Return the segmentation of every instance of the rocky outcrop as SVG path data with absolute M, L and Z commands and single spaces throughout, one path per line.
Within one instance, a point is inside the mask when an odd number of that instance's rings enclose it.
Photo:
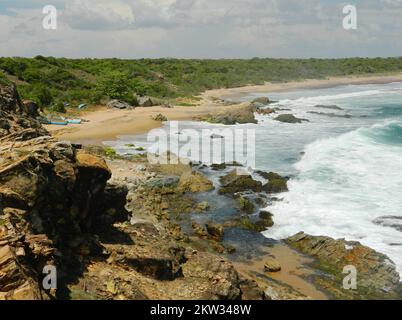
M 60 267 L 59 276 L 74 263 L 83 261 L 82 257 L 99 249 L 96 238 L 90 232 L 96 218 L 94 208 L 103 192 L 111 173 L 103 160 L 78 150 L 71 144 L 57 141 L 50 137 L 37 121 L 27 114 L 22 106 L 15 87 L 0 87 L 0 114 L 9 123 L 9 128 L 1 132 L 0 157 L 0 250 L 2 254 L 0 265 L 0 297 L 7 299 L 36 299 L 54 296 L 55 292 L 44 291 L 41 285 L 43 266 L 54 265 Z
M 346 241 L 343 239 L 335 240 L 328 237 L 311 236 L 302 232 L 291 237 L 286 240 L 288 244 L 304 253 L 312 256 L 317 259 L 317 268 L 326 272 L 331 276 L 317 279 L 317 283 L 322 286 L 337 298 L 364 299 L 393 299 L 398 297 L 398 290 L 400 278 L 395 266 L 393 262 L 386 256 L 356 242 Z M 346 266 L 353 266 L 357 272 L 357 286 L 356 290 L 352 290 L 342 289 L 343 280 L 346 276 L 343 272 Z
M 0 85 L 0 144 L 6 141 L 14 141 L 25 140 L 36 137 L 46 135 L 47 131 L 43 129 L 38 121 L 28 114 L 27 110 L 23 105 L 16 90 L 15 86 L 11 85 Z
M 206 192 L 210 191 L 214 189 L 214 187 L 213 183 L 200 173 L 193 171 L 195 172 L 188 173 L 184 173 L 180 178 L 178 186 L 183 192 L 190 192 L 195 193 L 202 192 Z

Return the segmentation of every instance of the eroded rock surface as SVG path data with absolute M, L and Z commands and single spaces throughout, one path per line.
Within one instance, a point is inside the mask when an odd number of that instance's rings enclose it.
M 317 283 L 326 289 L 337 298 L 378 299 L 393 299 L 398 297 L 398 290 L 400 277 L 393 262 L 386 256 L 356 242 L 345 241 L 344 239 L 335 240 L 328 237 L 311 236 L 304 233 L 299 233 L 287 239 L 287 243 L 304 253 L 312 256 L 318 259 L 317 267 L 322 270 L 329 273 L 331 276 L 317 279 Z M 343 290 L 342 285 L 345 274 L 343 274 L 344 267 L 353 266 L 357 269 L 357 290 Z

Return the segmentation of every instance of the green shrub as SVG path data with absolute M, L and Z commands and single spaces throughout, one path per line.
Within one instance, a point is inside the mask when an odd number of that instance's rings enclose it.
M 62 102 L 58 102 L 52 106 L 51 109 L 52 111 L 61 113 L 65 113 L 68 111 L 65 108 L 64 104 Z
M 117 156 L 117 153 L 113 148 L 109 147 L 105 147 L 104 150 L 105 156 L 110 157 L 112 158 Z

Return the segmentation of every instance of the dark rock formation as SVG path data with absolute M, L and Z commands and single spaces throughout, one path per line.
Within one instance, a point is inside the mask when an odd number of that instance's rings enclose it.
M 259 97 L 255 99 L 251 102 L 254 103 L 259 103 L 263 105 L 268 105 L 270 103 L 270 99 L 267 97 Z
M 313 107 L 318 108 L 325 109 L 338 110 L 343 110 L 342 108 L 336 105 L 317 105 Z
M 341 114 L 331 113 L 319 112 L 313 111 L 309 111 L 306 113 L 313 114 L 323 116 L 325 116 L 335 118 L 344 118 L 348 119 L 352 118 L 352 115 L 348 114 Z
M 264 173 L 259 172 L 261 176 L 268 180 L 268 182 L 263 186 L 263 190 L 268 193 L 278 193 L 287 192 L 288 190 L 287 181 L 288 183 L 288 178 L 282 176 L 276 173 L 271 172 L 267 173 L 263 172 Z
M 233 170 L 233 171 L 226 175 L 220 178 L 220 181 L 222 186 L 219 190 L 219 194 L 233 194 L 239 192 L 250 190 L 256 192 L 262 192 L 262 182 L 254 180 L 251 175 L 245 174 L 238 175 L 237 170 Z
M 305 119 L 298 118 L 296 117 L 292 114 L 282 114 L 274 118 L 274 120 L 285 123 L 289 123 L 293 124 L 305 122 L 309 122 L 309 120 Z
M 99 249 L 95 238 L 89 233 L 96 219 L 93 208 L 103 194 L 104 189 L 111 173 L 102 159 L 75 149 L 71 144 L 57 141 L 50 137 L 37 121 L 27 114 L 14 87 L 0 86 L 0 116 L 8 121 L 9 129 L 0 131 L 0 229 L 0 249 L 3 258 L 0 262 L 0 276 L 0 293 L 7 299 L 36 299 L 52 296 L 55 292 L 44 292 L 41 286 L 42 270 L 45 265 L 59 265 L 59 276 L 62 277 L 64 271 L 92 251 Z

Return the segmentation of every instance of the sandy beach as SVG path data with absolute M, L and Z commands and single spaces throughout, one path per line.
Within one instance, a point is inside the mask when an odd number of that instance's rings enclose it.
M 395 74 L 391 75 L 379 75 L 359 77 L 342 77 L 330 78 L 323 80 L 313 80 L 295 81 L 283 83 L 267 83 L 263 85 L 224 89 L 217 89 L 204 92 L 201 96 L 201 101 L 195 106 L 175 106 L 174 108 L 150 107 L 139 107 L 132 110 L 107 109 L 105 106 L 99 107 L 96 111 L 84 113 L 83 118 L 88 121 L 78 125 L 70 125 L 66 127 L 51 125 L 45 126 L 49 131 L 60 140 L 65 140 L 77 143 L 90 144 L 101 144 L 102 141 L 115 139 L 118 135 L 133 134 L 140 134 L 161 126 L 161 122 L 152 120 L 152 117 L 160 113 L 164 115 L 170 120 L 190 120 L 197 116 L 211 113 L 220 112 L 228 108 L 232 109 L 238 107 L 235 105 L 223 105 L 219 99 L 229 99 L 234 101 L 248 93 L 263 93 L 286 91 L 301 89 L 307 89 L 322 88 L 352 84 L 382 84 L 402 81 L 402 74 Z
M 326 88 L 345 85 L 383 84 L 402 81 L 402 74 L 375 75 L 350 77 L 332 77 L 325 79 L 313 79 L 298 81 L 294 81 L 283 83 L 270 83 L 268 82 L 263 85 L 253 85 L 242 87 L 226 89 L 219 89 L 207 91 L 204 95 L 215 96 L 224 99 L 236 100 L 238 98 L 250 93 L 281 92 L 302 89 L 315 89 Z

